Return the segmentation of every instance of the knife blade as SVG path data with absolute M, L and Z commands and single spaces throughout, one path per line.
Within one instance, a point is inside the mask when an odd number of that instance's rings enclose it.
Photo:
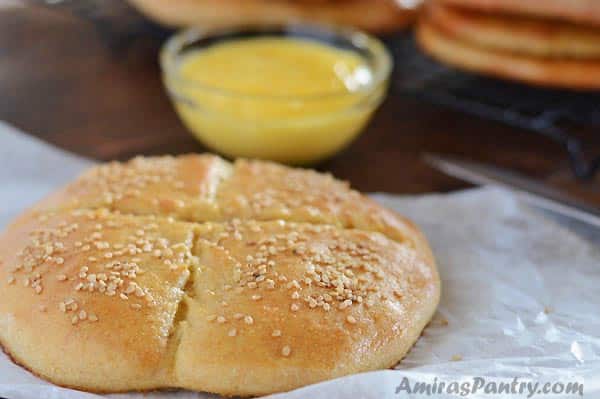
M 600 210 L 571 197 L 564 193 L 532 179 L 498 167 L 470 161 L 432 154 L 425 154 L 424 159 L 430 165 L 446 174 L 477 185 L 490 185 L 499 186 L 513 191 L 525 202 L 538 207 L 600 228 Z

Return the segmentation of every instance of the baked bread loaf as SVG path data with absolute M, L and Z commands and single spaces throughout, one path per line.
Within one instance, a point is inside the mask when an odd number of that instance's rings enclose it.
M 259 161 L 240 160 L 231 164 L 213 155 L 188 155 L 177 157 L 136 158 L 126 163 L 111 163 L 92 168 L 67 187 L 55 193 L 16 219 L 0 237 L 0 343 L 14 361 L 55 384 L 91 391 L 106 392 L 178 388 L 232 395 L 262 395 L 358 372 L 391 367 L 406 354 L 436 310 L 441 286 L 433 257 L 424 236 L 409 221 L 366 198 L 330 176 Z
M 561 3 L 568 5 L 560 0 L 547 2 L 518 2 L 522 7 L 508 0 L 432 0 L 427 6 L 421 17 L 417 31 L 417 40 L 425 52 L 437 59 L 456 67 L 480 73 L 542 86 L 568 88 L 582 90 L 600 90 L 600 27 L 591 23 L 582 24 L 568 13 L 562 18 L 535 17 L 533 10 L 541 11 L 548 6 L 548 16 L 554 16 L 552 6 Z M 595 16 L 600 21 L 600 10 L 585 0 L 571 2 L 573 7 L 578 4 L 590 11 L 590 17 Z
M 404 27 L 414 22 L 420 0 L 401 2 L 390 0 L 232 0 L 180 0 L 176 2 L 165 0 L 130 0 L 144 15 L 166 26 L 198 26 L 212 28 L 221 28 L 254 25 L 278 24 L 303 21 L 308 22 L 347 25 L 374 32 L 390 32 Z

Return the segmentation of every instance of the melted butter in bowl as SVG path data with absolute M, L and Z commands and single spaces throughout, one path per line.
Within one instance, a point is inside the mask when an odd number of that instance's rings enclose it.
M 166 86 L 183 121 L 192 133 L 207 146 L 226 155 L 268 159 L 291 163 L 309 163 L 331 156 L 350 142 L 362 130 L 385 95 L 391 64 L 390 57 L 379 41 L 360 32 L 341 30 L 318 31 L 314 28 L 301 28 L 212 34 L 191 30 L 178 34 L 165 45 L 161 58 Z
M 266 36 L 216 44 L 204 50 L 197 51 L 186 56 L 181 65 L 180 73 L 185 79 L 208 86 L 212 86 L 242 95 L 269 96 L 305 96 L 349 92 L 360 88 L 361 82 L 368 83 L 372 79 L 370 70 L 360 55 L 348 50 L 340 49 L 315 41 L 298 38 L 283 38 L 271 36 Z

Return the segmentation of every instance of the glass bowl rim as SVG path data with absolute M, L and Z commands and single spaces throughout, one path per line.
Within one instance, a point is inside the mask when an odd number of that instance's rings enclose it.
M 392 70 L 392 58 L 386 47 L 378 38 L 357 29 L 332 25 L 297 23 L 289 23 L 277 25 L 250 26 L 222 29 L 204 29 L 197 27 L 191 27 L 180 30 L 170 37 L 161 47 L 159 59 L 167 88 L 171 92 L 170 80 L 195 88 L 212 92 L 219 95 L 230 96 L 248 99 L 267 100 L 285 100 L 292 101 L 344 97 L 357 93 L 369 94 L 374 91 L 388 80 Z M 272 35 L 285 37 L 290 33 L 290 37 L 298 37 L 297 33 L 304 32 L 320 32 L 343 38 L 357 48 L 365 49 L 373 54 L 375 67 L 371 69 L 373 76 L 372 80 L 355 91 L 338 90 L 306 95 L 267 95 L 246 93 L 205 84 L 182 77 L 178 70 L 176 61 L 184 46 L 205 38 L 225 36 L 231 34 L 245 32 L 262 32 L 276 29 L 281 30 L 283 34 L 276 33 Z M 323 40 L 316 35 L 315 41 L 328 44 L 327 40 Z

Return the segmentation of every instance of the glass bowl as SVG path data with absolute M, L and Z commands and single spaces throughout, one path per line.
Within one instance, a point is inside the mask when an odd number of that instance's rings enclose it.
M 166 42 L 161 51 L 160 58 L 164 84 L 177 112 L 188 129 L 204 144 L 211 149 L 230 157 L 259 158 L 294 164 L 309 164 L 331 156 L 347 145 L 362 131 L 385 96 L 392 67 L 391 57 L 381 42 L 368 34 L 348 28 L 300 25 L 286 25 L 274 27 L 251 27 L 235 30 L 204 30 L 197 28 L 189 28 L 176 34 Z M 369 72 L 369 78 L 351 90 L 324 91 L 316 94 L 295 96 L 281 95 L 256 95 L 209 85 L 184 77 L 181 72 L 181 65 L 188 55 L 202 51 L 217 43 L 257 37 L 284 37 L 314 41 L 341 49 L 351 51 L 360 56 Z

